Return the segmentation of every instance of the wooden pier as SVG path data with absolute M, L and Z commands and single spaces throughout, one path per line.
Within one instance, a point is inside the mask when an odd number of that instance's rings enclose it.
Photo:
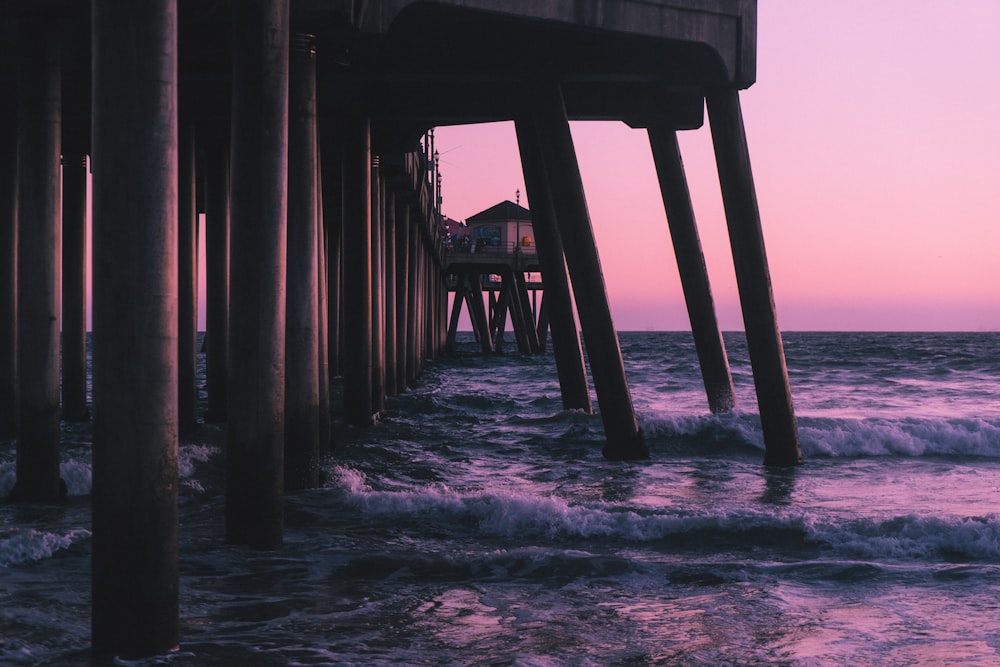
M 226 536 L 230 542 L 257 548 L 281 547 L 283 493 L 317 484 L 318 457 L 330 447 L 330 418 L 363 428 L 376 421 L 387 396 L 406 390 L 449 342 L 448 290 L 470 306 L 483 349 L 495 350 L 508 315 L 524 352 L 540 352 L 549 330 L 566 407 L 591 410 L 583 351 L 585 345 L 611 460 L 648 457 L 630 395 L 568 123 L 570 119 L 618 120 L 648 130 L 712 411 L 732 408 L 732 385 L 676 144 L 676 131 L 702 126 L 706 102 L 715 145 L 769 464 L 792 465 L 801 459 L 739 101 L 756 76 L 756 3 L 752 0 L 576 0 L 511 3 L 498 0 L 96 0 L 0 0 L 0 244 L 0 437 L 17 437 L 17 502 L 59 501 L 59 419 L 93 419 L 93 661 L 159 654 L 178 645 L 177 454 L 179 432 L 193 427 L 197 216 L 206 215 L 208 419 L 227 422 Z M 492 265 L 489 253 L 449 254 L 441 225 L 433 130 L 437 125 L 514 120 L 532 212 L 533 240 Z M 85 406 L 79 348 L 84 332 L 80 185 L 88 163 L 93 178 L 93 403 Z M 526 271 L 544 276 L 544 306 L 528 304 Z M 343 413 L 330 415 L 330 377 L 344 378 Z M 496 289 L 479 276 L 500 275 Z

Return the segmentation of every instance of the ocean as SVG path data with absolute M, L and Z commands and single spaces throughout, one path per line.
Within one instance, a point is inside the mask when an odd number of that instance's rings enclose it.
M 636 410 L 652 456 L 647 462 L 605 462 L 600 416 L 562 410 L 552 355 L 481 355 L 468 334 L 455 352 L 429 364 L 416 388 L 389 400 L 381 422 L 371 429 L 336 429 L 336 449 L 325 463 L 323 487 L 287 496 L 284 549 L 262 552 L 224 544 L 221 427 L 205 426 L 180 443 L 181 644 L 178 651 L 127 665 L 508 665 L 520 667 L 690 665 L 1000 665 L 1000 333 L 784 333 L 785 348 L 805 461 L 794 469 L 767 469 L 746 348 L 741 332 L 724 335 L 739 399 L 736 412 L 709 414 L 690 333 L 625 332 L 620 339 Z M 62 472 L 71 496 L 64 505 L 0 507 L 0 665 L 80 665 L 87 661 L 90 629 L 90 427 L 65 423 Z M 9 492 L 14 480 L 14 442 L 0 441 L 0 496 Z

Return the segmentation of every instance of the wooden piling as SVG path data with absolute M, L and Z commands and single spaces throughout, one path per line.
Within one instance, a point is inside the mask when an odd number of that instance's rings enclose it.
M 344 382 L 344 420 L 350 426 L 370 426 L 373 418 L 372 339 L 372 274 L 371 149 L 370 122 L 366 117 L 356 116 L 346 121 L 342 135 L 344 142 L 344 171 L 343 188 L 344 210 L 342 262 L 343 270 L 343 351 L 342 366 Z
M 283 522 L 285 358 L 285 306 L 287 197 L 289 0 L 246 0 L 233 4 L 233 69 L 231 139 L 231 301 L 226 509 L 226 534 L 228 542 L 260 548 L 277 548 L 282 544 Z
M 316 106 L 316 44 L 314 35 L 298 33 L 292 36 L 289 59 L 289 131 L 288 162 L 287 277 L 285 358 L 286 362 L 285 409 L 285 490 L 297 490 L 318 487 L 320 446 L 319 421 L 319 266 L 318 197 L 318 144 Z
M 135 658 L 168 652 L 179 644 L 178 563 L 177 269 L 178 143 L 177 108 L 177 0 L 108 0 L 91 4 L 93 57 L 92 102 L 93 213 L 94 237 L 92 540 L 92 662 L 116 656 Z
M 710 410 L 714 413 L 727 412 L 735 407 L 735 392 L 722 334 L 717 321 L 707 268 L 695 221 L 694 214 L 675 131 L 663 128 L 650 127 L 648 133 L 681 282 Z
M 713 91 L 706 97 L 723 198 L 729 231 L 749 351 L 765 443 L 765 465 L 797 465 L 802 458 L 780 331 L 778 326 L 758 207 L 738 93 L 735 89 L 726 88 Z
M 87 208 L 87 156 L 81 152 L 69 153 L 64 147 L 62 162 L 63 205 L 62 218 L 62 337 L 62 418 L 67 421 L 79 422 L 88 420 L 90 416 L 86 394 L 86 317 L 87 313 L 86 290 L 86 263 L 87 251 L 86 230 Z
M 60 396 L 59 383 L 61 291 L 61 202 L 60 173 L 61 135 L 61 69 L 57 25 L 41 20 L 30 19 L 23 22 L 19 34 L 19 98 L 18 287 L 18 365 L 19 423 L 17 449 L 15 497 L 23 501 L 52 501 L 60 498 L 59 456 L 60 428 Z
M 638 426 L 625 373 L 616 331 L 613 322 L 574 147 L 560 89 L 556 83 L 535 88 L 534 116 L 544 165 L 569 272 L 571 277 L 607 441 L 604 451 L 605 457 L 615 460 L 648 458 L 648 450 Z
M 580 409 L 590 414 L 592 408 L 582 347 L 574 313 L 562 241 L 556 220 L 547 178 L 533 119 L 524 116 L 515 122 L 515 126 L 527 193 L 532 206 L 532 226 L 544 283 L 543 309 L 546 313 L 552 334 L 552 343 L 564 409 Z

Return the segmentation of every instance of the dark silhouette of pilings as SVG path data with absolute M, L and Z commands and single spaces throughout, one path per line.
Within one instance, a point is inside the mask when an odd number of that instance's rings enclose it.
M 335 139 L 331 130 L 323 132 L 321 127 L 321 148 L 322 216 L 326 234 L 326 279 L 328 299 L 327 340 L 329 371 L 329 378 L 340 376 L 342 368 L 341 344 L 342 328 L 342 284 L 341 253 L 343 233 L 343 170 L 344 156 L 342 145 Z M 335 123 L 326 123 L 327 127 Z
M 384 298 L 385 362 L 385 391 L 388 396 L 396 396 L 399 392 L 397 365 L 397 331 L 396 324 L 397 306 L 396 301 L 397 241 L 396 224 L 397 218 L 395 193 L 388 192 L 384 199 L 385 214 L 383 241 L 385 266 L 383 289 Z
M 638 426 L 625 373 L 616 330 L 613 323 L 582 182 L 561 92 L 558 84 L 534 86 L 533 118 L 557 223 L 563 243 L 567 266 L 574 286 L 574 292 L 607 441 L 603 451 L 606 458 L 615 460 L 648 458 L 648 451 Z
M 183 114 L 179 126 L 178 167 L 178 260 L 178 415 L 179 427 L 182 433 L 193 431 L 197 425 L 196 409 L 197 399 L 197 350 L 198 252 L 198 213 L 196 195 L 196 158 L 195 127 L 193 119 Z
M 209 133 L 211 138 L 206 142 L 206 231 L 206 368 L 207 402 L 205 417 L 206 422 L 223 422 L 227 419 L 228 401 L 229 314 L 230 272 L 230 149 L 228 125 Z
M 94 226 L 93 530 L 92 647 L 95 663 L 114 656 L 137 657 L 166 652 L 177 646 L 179 635 L 178 605 L 177 362 L 177 210 L 178 206 L 176 0 L 109 0 L 92 3 L 93 70 L 92 91 L 93 222 Z
M 707 269 L 695 221 L 694 214 L 675 131 L 666 128 L 650 127 L 648 131 L 649 138 L 685 299 L 710 410 L 714 413 L 726 412 L 735 407 L 735 395 L 732 378 L 721 331 L 718 325 Z
M 233 4 L 233 61 L 231 165 L 231 260 L 229 396 L 226 505 L 226 535 L 229 542 L 261 548 L 276 548 L 282 544 L 284 459 L 286 222 L 287 218 L 288 80 L 289 0 L 249 0 Z
M 385 355 L 384 266 L 383 248 L 384 198 L 384 186 L 380 164 L 379 156 L 373 156 L 372 161 L 371 191 L 371 284 L 372 338 L 371 348 L 372 362 L 372 410 L 376 419 L 385 410 Z
M 781 336 L 777 321 L 759 213 L 739 99 L 737 90 L 727 88 L 712 91 L 706 98 L 733 255 L 765 444 L 765 465 L 796 465 L 802 460 Z
M 285 489 L 292 490 L 315 487 L 319 484 L 320 435 L 319 430 L 319 315 L 318 282 L 319 278 L 318 143 L 316 108 L 316 44 L 313 35 L 294 34 L 290 53 L 289 112 L 287 259 L 285 433 Z
M 344 213 L 342 258 L 343 274 L 343 349 L 342 368 L 344 380 L 344 421 L 353 426 L 367 426 L 372 423 L 374 412 L 373 397 L 372 342 L 373 338 L 372 295 L 372 227 L 371 194 L 372 186 L 370 121 L 366 118 L 358 116 L 346 120 L 343 135 L 344 147 L 344 166 L 343 183 Z
M 17 194 L 18 190 L 17 167 L 17 95 L 0 95 L 0 438 L 13 438 L 17 431 L 18 406 L 17 397 L 17 291 Z M 8 47 L 15 42 L 13 30 L 2 29 L 0 35 L 8 40 Z
M 18 264 L 18 361 L 19 425 L 18 429 L 15 496 L 17 500 L 50 501 L 60 498 L 59 455 L 60 358 L 61 218 L 60 156 L 61 152 L 61 81 L 60 52 L 56 24 L 31 19 L 22 22 L 19 33 L 19 121 Z
M 87 190 L 87 157 L 79 151 L 71 154 L 64 149 L 62 164 L 63 205 L 62 214 L 62 390 L 62 418 L 67 421 L 79 422 L 89 419 L 90 415 L 87 404 L 86 391 L 86 319 L 87 307 L 85 294 L 86 280 L 85 258 L 87 249 L 86 238 Z
M 397 387 L 400 392 L 404 391 L 409 383 L 409 371 L 411 364 L 409 353 L 410 331 L 409 327 L 410 257 L 410 206 L 400 201 L 397 205 L 397 217 L 396 232 L 397 236 L 396 299 L 396 318 L 397 338 L 396 342 L 397 374 Z
M 524 177 L 529 200 L 532 204 L 532 226 L 544 283 L 543 310 L 552 333 L 552 343 L 564 409 L 581 409 L 590 414 L 592 409 L 580 336 L 577 330 L 563 248 L 548 187 L 538 139 L 534 134 L 534 121 L 529 118 L 519 118 L 515 124 Z M 540 314 L 539 331 L 542 318 Z
M 317 202 L 317 248 L 318 322 L 317 332 L 318 358 L 319 445 L 321 455 L 329 452 L 331 447 L 332 419 L 331 412 L 329 336 L 327 329 L 329 325 L 328 258 L 327 227 L 324 212 L 322 177 L 322 162 L 319 143 L 317 143 L 316 173 L 314 177 L 314 192 Z M 319 138 L 317 118 L 316 140 Z

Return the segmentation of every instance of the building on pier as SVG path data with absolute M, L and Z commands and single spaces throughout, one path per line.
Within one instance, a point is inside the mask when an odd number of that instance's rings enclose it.
M 444 254 L 444 265 L 450 291 L 454 294 L 446 344 L 447 349 L 453 348 L 461 310 L 465 305 L 476 337 L 484 352 L 502 352 L 504 348 L 504 335 L 509 319 L 519 351 L 527 353 L 538 353 L 545 350 L 548 320 L 544 300 L 539 305 L 538 294 L 544 287 L 531 218 L 531 212 L 517 203 L 506 200 L 467 218 L 460 234 L 453 234 Z M 479 304 L 484 298 L 488 304 L 480 309 Z

